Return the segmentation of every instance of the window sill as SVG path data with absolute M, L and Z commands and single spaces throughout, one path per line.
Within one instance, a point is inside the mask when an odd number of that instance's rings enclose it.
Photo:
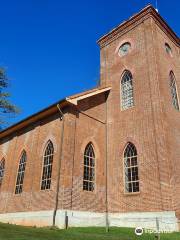
M 53 190 L 51 189 L 40 189 L 40 192 L 53 192 Z
M 82 191 L 84 194 L 88 194 L 92 195 L 93 193 L 93 195 L 97 192 L 95 190 L 93 191 L 82 190 Z
M 130 192 L 125 192 L 124 195 L 127 196 L 133 196 L 140 195 L 140 192 L 134 192 L 128 193 Z
M 14 193 L 13 196 L 17 198 L 20 197 L 24 196 L 23 195 L 23 193 Z
M 121 112 L 128 111 L 129 109 L 129 111 L 135 108 L 135 105 L 132 106 L 128 108 L 124 109 L 121 108 Z

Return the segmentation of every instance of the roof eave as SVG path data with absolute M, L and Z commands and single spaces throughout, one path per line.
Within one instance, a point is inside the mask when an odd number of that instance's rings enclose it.
M 93 90 L 95 91 L 87 91 L 86 93 L 73 96 L 71 96 L 65 99 L 68 101 L 68 102 L 74 105 L 78 105 L 78 103 L 79 101 L 89 97 L 92 97 L 98 94 L 100 94 L 111 90 L 111 87 L 102 87 L 104 88 L 98 88 Z
M 57 104 L 58 104 L 62 107 L 66 106 L 69 103 L 65 100 L 67 99 L 62 99 L 62 100 L 34 114 L 11 126 L 7 128 L 0 132 L 0 140 L 26 127 L 30 124 L 32 124 L 36 122 L 57 112 L 58 112 Z
M 88 97 L 94 96 L 94 95 L 108 91 L 112 88 L 110 87 L 101 87 L 99 88 L 95 88 L 82 93 L 73 95 L 67 98 L 63 99 L 36 113 L 11 126 L 7 128 L 0 132 L 0 140 L 1 140 L 6 137 L 7 137 L 12 134 L 15 133 L 20 130 L 23 129 L 31 124 L 32 124 L 56 113 L 59 111 L 57 105 L 58 105 L 62 108 L 72 104 L 76 106 L 78 101 Z

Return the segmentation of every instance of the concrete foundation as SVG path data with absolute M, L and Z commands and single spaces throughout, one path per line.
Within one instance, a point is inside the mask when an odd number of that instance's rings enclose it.
M 160 230 L 169 231 L 178 231 L 179 229 L 178 224 L 178 220 L 175 215 L 175 212 L 171 211 L 165 212 L 148 212 L 140 213 L 142 212 L 120 213 L 109 213 L 108 216 L 109 226 L 124 227 L 132 227 L 134 228 L 139 227 L 143 227 L 143 228 L 156 230 L 157 226 L 156 225 L 158 220 Z M 106 223 L 106 213 L 99 213 L 83 211 L 58 210 L 56 217 L 56 226 L 60 228 L 65 228 L 65 216 L 68 216 L 68 227 L 78 227 L 99 226 L 104 227 Z M 0 214 L 0 221 L 6 223 L 18 224 L 22 225 L 31 226 L 40 226 L 38 227 L 47 226 L 52 226 L 53 222 L 53 211 L 38 211 L 36 212 L 24 212 L 12 213 Z

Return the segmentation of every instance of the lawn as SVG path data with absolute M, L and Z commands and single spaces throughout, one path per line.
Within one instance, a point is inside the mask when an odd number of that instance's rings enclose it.
M 134 233 L 134 229 L 126 228 L 120 228 L 112 227 L 108 233 L 106 233 L 104 228 L 99 227 L 79 228 L 69 228 L 68 230 L 64 230 L 49 228 L 44 228 L 26 227 L 7 224 L 0 223 L 0 240 L 62 240 L 118 240 L 148 240 L 155 239 L 155 234 L 144 234 L 141 236 L 136 236 Z M 170 234 L 161 234 L 161 240 L 180 240 L 180 233 L 172 233 Z

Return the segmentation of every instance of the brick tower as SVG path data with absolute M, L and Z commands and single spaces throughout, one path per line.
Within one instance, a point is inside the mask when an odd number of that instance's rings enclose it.
M 107 103 L 107 113 L 108 125 L 107 129 L 108 141 L 108 203 L 110 212 L 152 212 L 166 213 L 175 211 L 178 218 L 180 219 L 180 120 L 178 92 L 180 89 L 180 42 L 177 36 L 152 6 L 147 6 L 141 12 L 115 28 L 109 33 L 102 37 L 98 42 L 101 49 L 101 85 L 112 87 Z M 122 161 L 127 143 L 132 143 L 137 147 L 138 161 L 138 177 L 134 166 L 134 172 L 129 170 L 129 174 L 133 174 L 127 180 L 132 182 L 129 190 L 125 185 L 126 173 L 124 164 Z M 139 178 L 139 183 L 135 182 Z M 134 191 L 132 188 L 134 184 Z

